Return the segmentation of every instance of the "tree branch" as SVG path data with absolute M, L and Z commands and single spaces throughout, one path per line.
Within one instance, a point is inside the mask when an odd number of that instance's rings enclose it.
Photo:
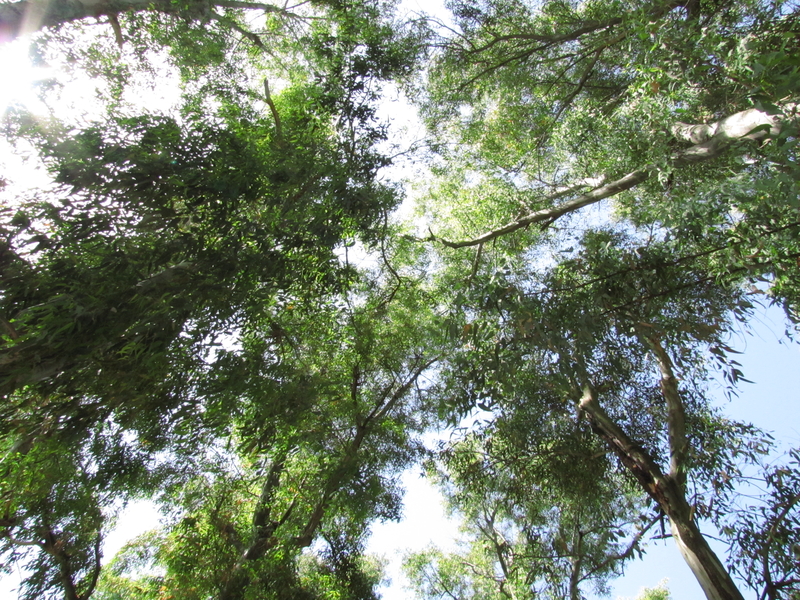
M 272 99 L 267 78 L 264 79 L 265 100 L 270 109 L 272 115 L 275 122 L 275 133 L 276 140 L 280 146 L 284 146 L 284 141 L 280 116 Z
M 778 586 L 772 580 L 772 576 L 769 563 L 770 547 L 775 538 L 775 534 L 779 525 L 786 517 L 795 504 L 800 503 L 800 494 L 796 494 L 788 500 L 779 514 L 775 516 L 774 521 L 768 532 L 764 545 L 760 552 L 762 559 L 762 572 L 767 590 L 774 591 Z
M 659 466 L 647 452 L 630 438 L 622 429 L 608 414 L 600 404 L 594 389 L 587 385 L 584 389 L 584 393 L 578 405 L 580 411 L 587 415 L 593 428 L 599 434 L 611 445 L 617 455 L 626 467 L 636 478 L 648 494 L 661 505 L 663 501 L 658 489 L 658 483 L 666 479 Z
M 630 173 L 621 178 L 552 208 L 538 210 L 498 228 L 472 239 L 460 241 L 450 241 L 436 236 L 432 233 L 424 241 L 435 241 L 451 248 L 460 248 L 474 246 L 491 241 L 502 236 L 537 223 L 550 223 L 564 215 L 570 213 L 631 188 L 646 180 L 655 167 L 648 167 Z M 563 193 L 558 193 L 541 199 L 545 201 L 563 195 Z
M 786 126 L 797 125 L 797 103 L 790 103 L 783 107 L 784 112 L 779 115 L 771 115 L 764 111 L 755 108 L 739 112 L 715 123 L 703 134 L 687 132 L 698 126 L 679 124 L 672 133 L 684 139 L 701 139 L 710 134 L 709 138 L 671 156 L 667 162 L 675 168 L 715 158 L 734 143 L 742 140 L 761 141 L 771 135 L 775 135 Z M 647 165 L 620 178 L 554 207 L 538 210 L 472 239 L 457 241 L 450 241 L 436 236 L 432 233 L 422 241 L 434 241 L 451 248 L 460 248 L 474 246 L 490 241 L 537 223 L 549 224 L 563 216 L 632 188 L 648 179 L 657 169 L 652 165 Z M 554 200 L 557 195 L 550 195 L 542 198 L 542 202 Z
M 96 587 L 102 567 L 101 561 L 102 557 L 102 552 L 101 548 L 103 537 L 99 532 L 93 546 L 93 554 L 94 562 L 89 583 L 86 590 L 81 595 L 81 599 L 87 599 L 91 597 Z
M 271 511 L 273 499 L 280 482 L 280 478 L 285 466 L 286 457 L 288 453 L 286 449 L 282 448 L 271 464 L 270 469 L 263 485 L 259 499 L 254 512 L 252 524 L 253 532 L 253 541 L 240 560 L 253 560 L 260 557 L 268 548 L 268 542 L 275 530 L 275 526 L 270 521 Z
M 686 480 L 686 460 L 688 448 L 685 421 L 685 408 L 678 389 L 678 380 L 674 373 L 673 364 L 670 357 L 660 342 L 658 335 L 649 324 L 641 323 L 637 326 L 638 332 L 645 340 L 655 355 L 661 372 L 661 378 L 660 382 L 662 393 L 668 407 L 668 436 L 670 451 L 670 474 L 683 490 Z
M 717 157 L 734 142 L 746 140 L 759 142 L 776 135 L 785 127 L 798 124 L 798 103 L 792 102 L 781 106 L 781 113 L 771 114 L 761 109 L 753 108 L 738 112 L 714 123 L 692 125 L 678 122 L 671 128 L 671 132 L 677 139 L 694 143 L 695 145 L 672 156 L 670 161 L 673 166 L 683 166 Z
M 635 534 L 624 551 L 612 555 L 595 567 L 587 572 L 581 580 L 586 580 L 595 573 L 603 569 L 613 562 L 623 560 L 630 557 L 637 545 L 645 534 L 664 516 L 661 512 L 651 519 L 642 529 Z
M 208 16 L 215 20 L 224 24 L 248 39 L 261 50 L 266 49 L 260 37 L 256 34 L 243 28 L 230 18 L 220 15 L 211 9 L 208 14 Z
M 41 548 L 53 557 L 58 565 L 60 578 L 64 591 L 64 596 L 65 600 L 81 600 L 81 596 L 78 595 L 74 580 L 74 576 L 70 562 L 70 557 L 64 549 L 64 541 L 58 538 L 49 526 L 46 526 L 42 534 L 44 539 Z
M 421 374 L 439 358 L 435 357 L 419 365 L 410 375 L 404 384 L 398 388 L 386 403 L 379 402 L 371 412 L 356 429 L 356 435 L 349 445 L 340 463 L 331 475 L 326 484 L 322 495 L 306 525 L 302 534 L 295 539 L 295 543 L 302 547 L 308 547 L 313 540 L 313 536 L 320 525 L 325 512 L 333 497 L 341 487 L 343 479 L 355 464 L 359 449 L 370 432 L 373 423 L 382 419 L 408 391 Z

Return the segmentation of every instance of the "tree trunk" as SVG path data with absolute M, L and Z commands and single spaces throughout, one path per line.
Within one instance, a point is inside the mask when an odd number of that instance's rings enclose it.
M 704 592 L 708 600 L 744 600 L 728 572 L 708 544 L 692 518 L 692 511 L 676 474 L 665 475 L 650 455 L 626 434 L 624 430 L 612 419 L 600 404 L 593 389 L 587 386 L 578 407 L 587 417 L 595 433 L 605 440 L 626 468 L 632 473 L 646 493 L 655 501 L 669 518 L 674 538 L 680 551 Z
M 732 580 L 727 570 L 710 547 L 705 538 L 691 519 L 680 519 L 674 516 L 670 515 L 671 530 L 675 541 L 685 561 L 692 571 L 706 596 L 710 600 L 743 600 L 742 596 Z
M 583 559 L 583 535 L 579 530 L 575 532 L 574 541 L 574 546 L 572 550 L 573 556 L 571 559 L 571 570 L 569 584 L 569 596 L 570 600 L 582 600 L 582 596 L 580 591 L 579 584 L 581 581 L 581 570 Z

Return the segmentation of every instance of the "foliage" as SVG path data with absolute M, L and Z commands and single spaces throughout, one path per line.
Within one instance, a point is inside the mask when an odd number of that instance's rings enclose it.
M 474 433 L 443 451 L 438 479 L 452 511 L 464 519 L 464 550 L 447 555 L 434 548 L 407 556 L 404 567 L 418 596 L 425 598 L 577 598 L 591 584 L 595 592 L 604 593 L 608 579 L 620 573 L 622 561 L 642 552 L 638 542 L 657 521 L 638 501 L 635 492 L 624 479 L 603 476 L 609 469 L 608 458 L 589 432 L 559 435 L 556 423 L 549 438 L 539 443 L 522 437 L 521 429 L 531 429 L 531 422 L 517 425 L 500 415 L 485 431 Z
M 637 600 L 670 600 L 671 596 L 665 582 L 662 582 L 658 587 L 652 588 L 644 588 L 637 598 Z
M 800 489 L 798 485 L 798 449 L 793 449 L 788 454 L 788 462 L 767 467 L 759 478 L 759 485 L 765 486 L 755 502 L 726 505 L 727 514 L 721 513 L 719 523 L 720 529 L 734 540 L 730 550 L 732 567 L 739 576 L 764 599 L 795 598 L 800 591 L 800 581 L 798 570 L 798 555 L 800 551 L 798 502 L 800 502 Z
M 10 112 L 5 132 L 34 143 L 54 178 L 55 187 L 6 207 L 3 228 L 2 367 L 4 465 L 2 553 L 30 569 L 23 586 L 27 597 L 89 598 L 99 578 L 102 541 L 116 511 L 133 498 L 151 496 L 171 514 L 162 531 L 132 545 L 99 579 L 97 594 L 106 597 L 221 596 L 264 597 L 297 588 L 297 597 L 330 597 L 324 581 L 336 581 L 342 597 L 365 597 L 380 575 L 359 558 L 365 521 L 398 517 L 400 495 L 394 477 L 419 451 L 412 437 L 424 421 L 413 414 L 416 381 L 434 360 L 419 340 L 427 324 L 414 289 L 387 291 L 378 276 L 361 275 L 338 258 L 342 244 L 379 241 L 399 193 L 376 179 L 387 160 L 375 149 L 386 133 L 373 119 L 380 81 L 408 74 L 417 39 L 389 25 L 379 5 L 337 6 L 302 21 L 304 26 L 277 37 L 275 49 L 296 65 L 274 69 L 287 81 L 271 91 L 259 56 L 248 57 L 221 29 L 167 15 L 131 15 L 133 31 L 152 52 L 124 69 L 149 68 L 159 44 L 169 44 L 186 85 L 181 110 L 168 114 L 117 109 L 81 126 Z M 134 85 L 110 60 L 94 66 L 115 85 Z M 302 550 L 318 539 L 328 539 L 329 552 L 303 566 Z M 242 78 L 246 71 L 259 73 L 259 87 L 247 88 Z M 123 88 L 111 88 L 113 106 L 124 105 Z
M 786 45 L 796 25 L 796 7 L 788 4 L 677 2 L 635 3 L 499 2 L 452 2 L 455 25 L 443 29 L 421 106 L 434 140 L 436 178 L 426 187 L 421 209 L 428 218 L 434 280 L 451 293 L 446 324 L 455 347 L 443 368 L 442 413 L 454 424 L 475 408 L 492 411 L 498 430 L 491 435 L 490 455 L 512 441 L 511 458 L 547 450 L 562 436 L 590 435 L 617 458 L 596 479 L 628 476 L 668 517 L 689 563 L 718 583 L 703 588 L 709 598 L 741 598 L 730 575 L 703 541 L 698 517 L 713 519 L 726 513 L 721 505 L 735 497 L 743 463 L 757 462 L 770 440 L 746 424 L 732 423 L 715 410 L 706 383 L 720 368 L 732 392 L 744 377 L 726 340 L 735 321 L 748 319 L 754 296 L 767 287 L 770 298 L 794 314 L 796 211 L 796 58 Z M 552 486 L 551 471 L 518 473 L 503 463 L 521 487 Z M 572 462 L 555 478 L 578 490 L 594 478 L 580 475 L 571 480 Z M 774 60 L 776 88 L 765 79 L 762 64 Z M 519 516 L 513 520 L 521 528 L 529 517 Z
M 768 599 L 797 593 L 797 455 L 764 471 L 765 491 L 753 505 L 741 504 L 748 469 L 771 451 L 771 438 L 751 425 L 730 420 L 713 403 L 709 382 L 720 373 L 730 394 L 745 377 L 728 342 L 734 324 L 748 321 L 756 298 L 781 304 L 794 322 L 800 305 L 797 138 L 799 13 L 794 3 L 671 1 L 646 2 L 453 0 L 451 23 L 398 18 L 397 6 L 371 0 L 277 5 L 223 0 L 202 4 L 155 1 L 105 9 L 100 28 L 88 28 L 83 5 L 55 4 L 45 10 L 35 55 L 92 77 L 100 108 L 91 117 L 6 111 L 3 130 L 9 139 L 36 151 L 54 183 L 10 199 L 0 208 L 0 448 L 0 554 L 27 567 L 24 597 L 131 599 L 204 598 L 373 599 L 382 566 L 363 552 L 370 522 L 400 517 L 399 472 L 423 458 L 464 526 L 463 547 L 450 555 L 433 548 L 406 558 L 415 592 L 427 598 L 579 598 L 592 586 L 601 593 L 664 518 L 710 599 L 741 599 L 732 572 Z M 399 85 L 413 96 L 429 129 L 415 222 L 403 224 L 392 215 L 403 197 L 392 177 L 388 127 L 377 118 L 386 91 Z M 160 527 L 132 542 L 101 570 L 102 540 L 123 505 L 140 497 L 158 502 L 165 515 Z M 158 109 L 135 102 L 143 80 L 164 78 L 177 89 L 175 105 Z M 456 427 L 473 418 L 450 445 L 426 453 L 418 437 L 429 427 Z M 711 521 L 730 542 L 729 567 L 722 566 L 701 532 Z M 24 1 L 0 7 L 2 25 L 27 5 Z M 52 100 L 63 84 L 51 81 L 41 93 Z M 349 261 L 363 252 L 362 269 Z

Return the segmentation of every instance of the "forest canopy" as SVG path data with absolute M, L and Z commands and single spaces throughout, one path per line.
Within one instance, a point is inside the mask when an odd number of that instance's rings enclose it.
M 407 555 L 403 565 L 417 599 L 579 599 L 603 593 L 654 536 L 671 537 L 709 600 L 800 599 L 800 448 L 779 455 L 768 432 L 730 418 L 714 399 L 713 385 L 722 379 L 732 395 L 746 379 L 730 342 L 733 331 L 752 322 L 755 304 L 782 308 L 790 343 L 800 321 L 800 169 L 797 150 L 800 101 L 800 7 L 794 2 L 691 0 L 676 1 L 450 0 L 446 12 L 428 16 L 382 0 L 318 0 L 287 5 L 245 0 L 65 0 L 0 2 L 0 44 L 24 44 L 34 64 L 51 65 L 59 74 L 38 83 L 39 109 L 20 101 L 2 107 L 4 148 L 41 167 L 35 186 L 7 166 L 0 176 L 0 575 L 21 568 L 20 598 L 80 600 L 365 600 L 378 598 L 383 565 L 364 550 L 372 524 L 402 517 L 402 472 L 421 466 L 462 521 L 466 543 L 455 553 L 433 547 Z M 126 505 L 146 498 L 162 510 L 159 527 L 129 542 L 116 556 L 103 556 L 103 543 Z M 409 140 L 387 117 L 399 97 L 424 126 L 421 139 Z M 448 443 L 425 445 L 424 433 L 450 430 Z M 78 86 L 89 93 L 69 107 L 65 98 Z M 725 542 L 724 556 L 708 545 L 711 536 Z M 663 599 L 669 592 L 654 587 L 644 595 Z

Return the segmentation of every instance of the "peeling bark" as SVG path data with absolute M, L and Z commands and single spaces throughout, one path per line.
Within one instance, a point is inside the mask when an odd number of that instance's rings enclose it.
M 735 142 L 748 140 L 758 142 L 764 141 L 770 136 L 778 135 L 784 127 L 792 125 L 796 127 L 798 122 L 797 103 L 790 103 L 783 106 L 781 113 L 772 114 L 760 109 L 752 108 L 731 115 L 714 123 L 691 125 L 679 122 L 673 126 L 671 132 L 679 140 L 691 142 L 695 145 L 673 156 L 671 163 L 677 166 L 698 162 L 716 157 Z

